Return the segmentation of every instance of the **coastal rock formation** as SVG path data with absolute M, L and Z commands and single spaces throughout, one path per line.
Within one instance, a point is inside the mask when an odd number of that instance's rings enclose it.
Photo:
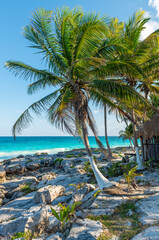
M 159 238 L 159 228 L 158 226 L 154 227 L 156 226 L 152 227 L 150 227 L 140 233 L 135 236 L 136 237 L 131 238 L 131 240 L 158 240 Z
M 87 156 L 81 154 L 79 150 L 75 150 L 69 153 L 65 152 L 54 155 L 39 154 L 20 157 L 4 161 L 1 166 L 0 176 L 3 180 L 0 186 L 0 202 L 2 206 L 0 208 L 0 238 L 4 237 L 8 240 L 11 238 L 7 234 L 18 236 L 17 233 L 30 231 L 34 236 L 34 240 L 95 240 L 102 234 L 101 239 L 104 235 L 109 239 L 117 240 L 118 236 L 111 235 L 111 231 L 102 225 L 98 219 L 101 220 L 103 214 L 109 226 L 109 219 L 112 218 L 113 222 L 110 221 L 111 225 L 115 223 L 116 211 L 119 215 L 123 208 L 129 218 L 124 223 L 119 220 L 114 227 L 123 228 L 125 224 L 127 230 L 131 230 L 133 214 L 137 211 L 139 217 L 139 225 L 145 227 L 147 223 L 151 225 L 157 224 L 159 220 L 158 215 L 159 203 L 159 171 L 156 169 L 151 171 L 145 170 L 142 176 L 135 177 L 138 183 L 138 189 L 127 192 L 127 185 L 122 175 L 112 177 L 108 179 L 117 182 L 119 187 L 122 189 L 115 194 L 107 189 L 99 192 L 93 175 L 90 170 Z M 74 220 L 66 225 L 64 235 L 61 231 L 60 221 L 52 215 L 51 207 L 59 213 L 59 203 L 63 204 L 67 206 L 73 204 L 79 200 L 80 204 L 74 214 Z M 110 164 L 99 156 L 102 155 L 95 150 L 95 155 L 98 167 L 100 167 L 105 175 L 108 176 L 108 167 L 113 166 L 113 160 Z M 132 239 L 146 239 L 151 236 L 156 237 L 154 231 L 157 227 L 153 226 L 143 231 Z
M 83 220 L 79 220 L 74 224 L 73 225 L 70 232 L 68 238 L 67 236 L 67 240 L 87 240 L 85 239 L 90 240 L 97 239 L 103 231 L 103 227 L 101 223 L 98 221 L 93 221 L 89 219 L 85 219 Z
M 140 212 L 140 218 L 142 223 L 145 224 L 154 224 L 159 222 L 159 191 L 158 193 L 154 195 L 142 200 L 138 202 L 137 201 L 136 207 L 137 205 L 138 212 Z
M 37 212 L 33 212 L 27 215 L 22 216 L 16 219 L 11 220 L 6 222 L 1 223 L 0 228 L 0 236 L 8 237 L 13 235 L 14 233 L 23 232 L 27 232 L 28 230 L 35 236 L 37 236 L 41 234 L 48 225 L 49 223 L 47 215 L 47 212 L 43 209 Z
M 34 202 L 37 203 L 41 203 L 45 202 L 45 203 L 49 204 L 56 198 L 60 196 L 64 193 L 65 189 L 63 186 L 49 186 L 51 185 L 44 187 L 38 190 L 35 195 L 34 198 Z
M 39 161 L 37 160 L 33 160 L 35 161 L 30 161 L 32 162 L 27 163 L 26 168 L 31 171 L 33 171 L 39 168 L 40 166 Z
M 24 173 L 25 167 L 23 165 L 17 164 L 13 164 L 8 166 L 5 168 L 6 173 L 9 174 L 15 174 Z
M 126 200 L 128 199 L 127 197 L 119 196 L 111 196 L 103 192 L 100 192 L 98 196 L 95 199 L 93 203 L 89 208 L 88 213 L 95 216 L 104 215 L 109 215 L 113 214 L 113 213 L 117 206 L 118 206 Z
M 1 166 L 0 169 L 0 183 L 5 181 L 6 179 L 6 171 L 5 171 L 3 166 Z

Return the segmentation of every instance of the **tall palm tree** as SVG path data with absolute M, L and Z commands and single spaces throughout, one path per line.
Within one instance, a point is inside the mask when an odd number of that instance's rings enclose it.
M 91 165 L 100 189 L 113 185 L 101 173 L 94 162 L 91 149 L 89 145 L 88 132 L 88 125 L 93 133 L 98 144 L 102 147 L 97 135 L 97 128 L 91 111 L 89 107 L 90 93 L 94 98 L 96 102 L 99 97 L 103 97 L 103 102 L 106 99 L 102 91 L 106 92 L 111 97 L 118 97 L 131 101 L 138 100 L 143 101 L 142 97 L 140 98 L 136 92 L 125 84 L 121 84 L 120 82 L 111 80 L 104 80 L 98 79 L 89 72 L 95 67 L 100 69 L 102 65 L 106 65 L 106 60 L 99 57 L 97 53 L 103 48 L 105 52 L 110 51 L 110 47 L 103 43 L 107 29 L 107 19 L 101 18 L 97 15 L 93 13 L 85 13 L 79 8 L 71 10 L 68 8 L 64 8 L 53 13 L 44 9 L 40 9 L 34 12 L 31 23 L 24 28 L 24 35 L 31 43 L 30 47 L 36 49 L 43 55 L 43 59 L 46 63 L 47 69 L 40 70 L 24 63 L 10 60 L 6 62 L 6 67 L 11 70 L 14 74 L 26 79 L 31 79 L 32 83 L 28 87 L 28 93 L 32 94 L 39 90 L 48 86 L 57 88 L 53 92 L 29 106 L 21 115 L 15 123 L 13 127 L 13 132 L 14 136 L 20 133 L 24 128 L 28 127 L 32 120 L 31 111 L 38 115 L 43 111 L 47 111 L 49 120 L 52 124 L 74 136 L 81 136 L 85 145 Z
M 128 22 L 124 24 L 123 32 L 120 36 L 118 43 L 121 43 L 122 51 L 121 51 L 120 47 L 116 48 L 114 59 L 112 58 L 112 64 L 110 64 L 110 68 L 108 72 L 108 66 L 103 66 L 97 73 L 107 76 L 109 79 L 110 75 L 109 73 L 111 70 L 112 74 L 111 77 L 113 77 L 124 83 L 128 84 L 131 88 L 136 89 L 139 83 L 147 82 L 148 76 L 155 76 L 156 80 L 158 76 L 158 68 L 159 64 L 158 60 L 159 52 L 159 44 L 158 37 L 159 29 L 151 34 L 145 39 L 141 41 L 141 34 L 145 27 L 145 25 L 150 19 L 144 17 L 144 11 L 139 10 L 130 18 Z M 131 106 L 132 110 L 131 111 L 131 116 L 133 120 L 133 126 L 134 138 L 136 153 L 137 160 L 139 168 L 143 167 L 140 160 L 139 149 L 136 132 L 136 126 L 137 118 L 134 110 L 136 103 L 131 102 Z M 100 54 L 102 54 L 102 58 L 107 58 L 107 53 L 106 55 L 104 51 Z M 153 107 L 155 106 L 150 106 L 156 111 L 158 110 Z M 116 62 L 116 64 L 113 63 Z
M 132 142 L 133 134 L 133 129 L 132 124 L 129 124 L 129 125 L 125 127 L 125 130 L 121 130 L 119 133 L 119 137 L 123 139 L 123 141 L 128 139 L 130 143 L 132 149 L 134 149 L 133 146 Z

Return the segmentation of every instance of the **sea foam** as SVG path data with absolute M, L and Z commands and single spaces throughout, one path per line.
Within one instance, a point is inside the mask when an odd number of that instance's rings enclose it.
M 62 152 L 68 150 L 65 148 L 53 148 L 55 149 L 50 149 L 36 150 L 20 151 L 4 152 L 0 152 L 0 159 L 3 160 L 4 158 L 8 158 L 15 157 L 19 155 L 31 155 L 37 153 L 42 153 L 55 154 L 59 152 Z

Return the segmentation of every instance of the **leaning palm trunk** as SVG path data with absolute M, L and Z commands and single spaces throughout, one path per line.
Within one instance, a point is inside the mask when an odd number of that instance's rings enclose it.
M 108 157 L 112 157 L 112 153 L 109 145 L 107 131 L 107 114 L 106 103 L 104 106 L 104 119 L 105 133 L 105 138 L 108 151 Z
M 134 148 L 132 143 L 132 139 L 130 137 L 129 140 L 132 150 L 134 150 Z
M 84 120 L 83 119 L 82 128 L 83 138 L 84 144 L 86 148 L 88 155 L 90 163 L 91 166 L 93 171 L 98 184 L 100 189 L 103 190 L 101 189 L 107 188 L 113 185 L 109 180 L 104 177 L 97 167 L 97 166 L 94 161 L 92 154 L 91 147 L 90 149 L 89 143 L 87 131 L 86 124 Z

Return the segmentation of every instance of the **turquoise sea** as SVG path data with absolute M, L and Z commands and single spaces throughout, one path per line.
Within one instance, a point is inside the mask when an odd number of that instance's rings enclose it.
M 84 146 L 81 140 L 77 138 L 72 137 L 58 136 L 41 137 L 37 136 L 39 137 L 17 137 L 15 141 L 13 137 L 0 137 L 0 159 L 6 159 L 17 156 L 17 155 L 21 154 L 25 155 L 29 154 L 33 154 L 37 152 L 47 152 L 50 154 L 57 153 L 57 152 L 70 150 L 76 148 L 83 148 Z M 129 146 L 129 141 L 127 141 L 123 142 L 119 137 L 115 136 L 110 136 L 109 138 L 109 142 L 111 147 L 125 146 Z M 97 147 L 94 137 L 89 137 L 90 145 L 92 147 Z M 100 137 L 100 139 L 104 145 L 105 147 L 105 139 L 104 137 Z

